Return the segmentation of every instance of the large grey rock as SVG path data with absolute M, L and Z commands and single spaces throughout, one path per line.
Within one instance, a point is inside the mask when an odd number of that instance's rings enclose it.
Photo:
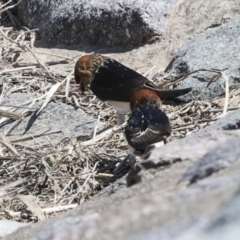
M 229 79 L 229 90 L 239 88 L 240 84 L 240 70 L 239 66 L 240 58 L 240 17 L 236 17 L 228 23 L 213 29 L 210 29 L 200 34 L 199 34 L 186 44 L 181 49 L 173 59 L 166 70 L 171 74 L 178 76 L 183 74 L 187 74 L 200 69 L 206 69 L 210 70 L 213 69 L 226 70 L 224 71 Z M 208 89 L 204 90 L 210 80 L 216 73 L 208 72 L 202 72 L 200 71 L 186 78 L 179 84 L 178 88 L 192 87 L 193 89 L 191 93 L 185 95 L 180 99 L 189 100 L 194 98 L 203 90 L 200 99 L 204 100 L 208 99 L 212 99 L 224 93 L 225 91 L 225 81 L 223 77 L 221 77 L 216 81 L 212 83 Z
M 18 14 L 24 24 L 30 28 L 40 28 L 41 37 L 50 42 L 56 43 L 81 44 L 89 44 L 87 45 L 98 44 L 111 46 L 114 45 L 139 45 L 144 43 L 156 36 L 161 35 L 167 22 L 167 18 L 168 14 L 179 0 L 170 0 L 151 1 L 143 0 L 139 1 L 133 0 L 120 0 L 116 1 L 108 0 L 67 0 L 42 1 L 38 0 L 22 0 L 18 6 Z
M 231 19 L 235 17 L 240 15 L 240 4 L 239 0 L 197 0 L 185 0 L 180 2 L 178 6 L 174 10 L 171 15 L 170 20 L 163 34 L 161 43 L 161 47 L 158 51 L 160 54 L 160 56 L 166 59 L 166 65 L 174 57 L 181 47 L 185 45 L 188 41 L 198 34 L 208 29 L 213 29 L 227 22 Z
M 143 239 L 144 236 L 166 236 L 162 239 L 171 239 L 189 231 L 200 224 L 202 219 L 206 218 L 210 219 L 223 203 L 230 199 L 239 186 L 240 182 L 239 174 L 240 170 L 240 161 L 233 162 L 226 168 L 194 184 L 189 185 L 187 182 L 178 183 L 184 174 L 194 163 L 199 161 L 206 152 L 209 152 L 213 147 L 240 137 L 240 132 L 238 131 L 212 131 L 208 133 L 202 133 L 202 137 L 199 136 L 194 139 L 194 135 L 178 141 L 174 141 L 168 144 L 164 147 L 158 149 L 159 159 L 165 159 L 165 161 L 176 162 L 169 167 L 160 167 L 160 164 L 148 170 L 146 169 L 140 172 L 141 178 L 141 182 L 129 188 L 124 188 L 112 194 L 104 194 L 94 199 L 83 204 L 78 208 L 63 215 L 32 225 L 5 238 L 6 240 L 25 239 L 65 239 L 67 235 L 69 239 L 115 239 Z M 81 219 L 96 213 L 98 214 L 96 218 L 92 218 L 84 223 Z M 65 220 L 73 219 L 72 225 L 68 224 L 64 225 Z M 62 226 L 61 231 L 58 231 L 59 228 L 57 222 Z

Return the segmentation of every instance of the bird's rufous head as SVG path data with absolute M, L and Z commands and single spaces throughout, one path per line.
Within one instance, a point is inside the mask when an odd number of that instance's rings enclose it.
M 94 78 L 95 73 L 101 65 L 103 61 L 103 57 L 99 54 L 89 54 L 91 55 L 86 55 L 79 58 L 75 65 L 75 69 L 74 74 L 76 83 L 80 83 L 80 87 L 83 92 L 87 90 L 89 86 L 89 85 Z
M 144 104 L 146 107 L 149 103 L 149 105 L 155 105 L 159 107 L 163 104 L 162 103 L 159 97 L 155 91 L 147 89 L 142 89 L 135 93 L 131 99 L 130 104 L 131 109 L 132 111 L 138 106 Z

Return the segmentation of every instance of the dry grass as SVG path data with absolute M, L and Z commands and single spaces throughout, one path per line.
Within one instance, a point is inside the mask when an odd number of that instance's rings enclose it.
M 51 148 L 29 146 L 27 147 L 20 143 L 36 138 L 42 137 L 49 133 L 38 133 L 34 136 L 27 136 L 19 139 L 9 140 L 9 131 L 1 132 L 0 137 L 0 218 L 31 222 L 42 220 L 59 212 L 74 208 L 126 173 L 127 169 L 118 176 L 113 175 L 112 172 L 120 158 L 125 156 L 127 152 L 127 145 L 122 130 L 123 126 L 108 129 L 99 134 L 96 126 L 93 137 L 85 141 L 79 141 L 72 139 Z M 89 115 L 94 117 L 110 126 L 117 125 L 116 116 L 112 107 L 100 101 L 90 93 L 83 95 L 79 92 L 78 87 L 74 82 L 72 71 L 67 72 L 53 71 L 49 66 L 60 64 L 67 64 L 73 67 L 76 59 L 59 56 L 59 61 L 41 62 L 36 55 L 37 50 L 33 46 L 36 36 L 36 32 L 25 28 L 18 32 L 12 27 L 0 27 L 0 125 L 4 124 L 10 118 L 14 120 L 13 125 L 26 116 L 28 109 L 34 108 L 34 103 L 44 98 L 44 103 L 38 111 L 43 111 L 50 99 L 81 108 Z M 180 106 L 163 106 L 172 123 L 173 133 L 169 141 L 178 138 L 182 138 L 207 126 L 228 110 L 233 110 L 230 99 L 240 93 L 227 91 L 226 97 L 210 101 L 200 101 L 196 100 Z M 16 106 L 5 105 L 1 104 L 4 98 L 15 92 L 30 93 L 35 97 L 24 103 L 20 103 Z M 35 61 L 27 65 L 20 62 L 22 52 L 28 52 L 33 55 Z M 170 80 L 166 77 L 157 79 L 164 85 L 169 87 L 179 81 L 175 79 Z M 157 75 L 157 67 L 152 67 L 146 74 L 149 78 Z M 2 18 L 8 18 L 10 13 L 1 8 Z M 228 82 L 226 79 L 226 87 Z

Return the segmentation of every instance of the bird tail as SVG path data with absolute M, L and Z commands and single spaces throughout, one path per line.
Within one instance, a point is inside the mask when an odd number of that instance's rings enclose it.
M 188 93 L 193 89 L 191 88 L 186 88 L 182 89 L 153 89 L 157 94 L 160 98 L 162 100 L 173 100 L 173 99 Z

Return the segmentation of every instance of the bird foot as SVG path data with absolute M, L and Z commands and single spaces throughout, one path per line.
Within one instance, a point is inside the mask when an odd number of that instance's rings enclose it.
M 120 173 L 122 171 L 128 166 L 126 165 L 125 164 L 128 160 L 128 165 L 130 165 L 132 167 L 135 165 L 136 161 L 136 157 L 134 155 L 130 154 L 128 154 L 120 163 L 113 171 L 113 174 L 116 175 Z

